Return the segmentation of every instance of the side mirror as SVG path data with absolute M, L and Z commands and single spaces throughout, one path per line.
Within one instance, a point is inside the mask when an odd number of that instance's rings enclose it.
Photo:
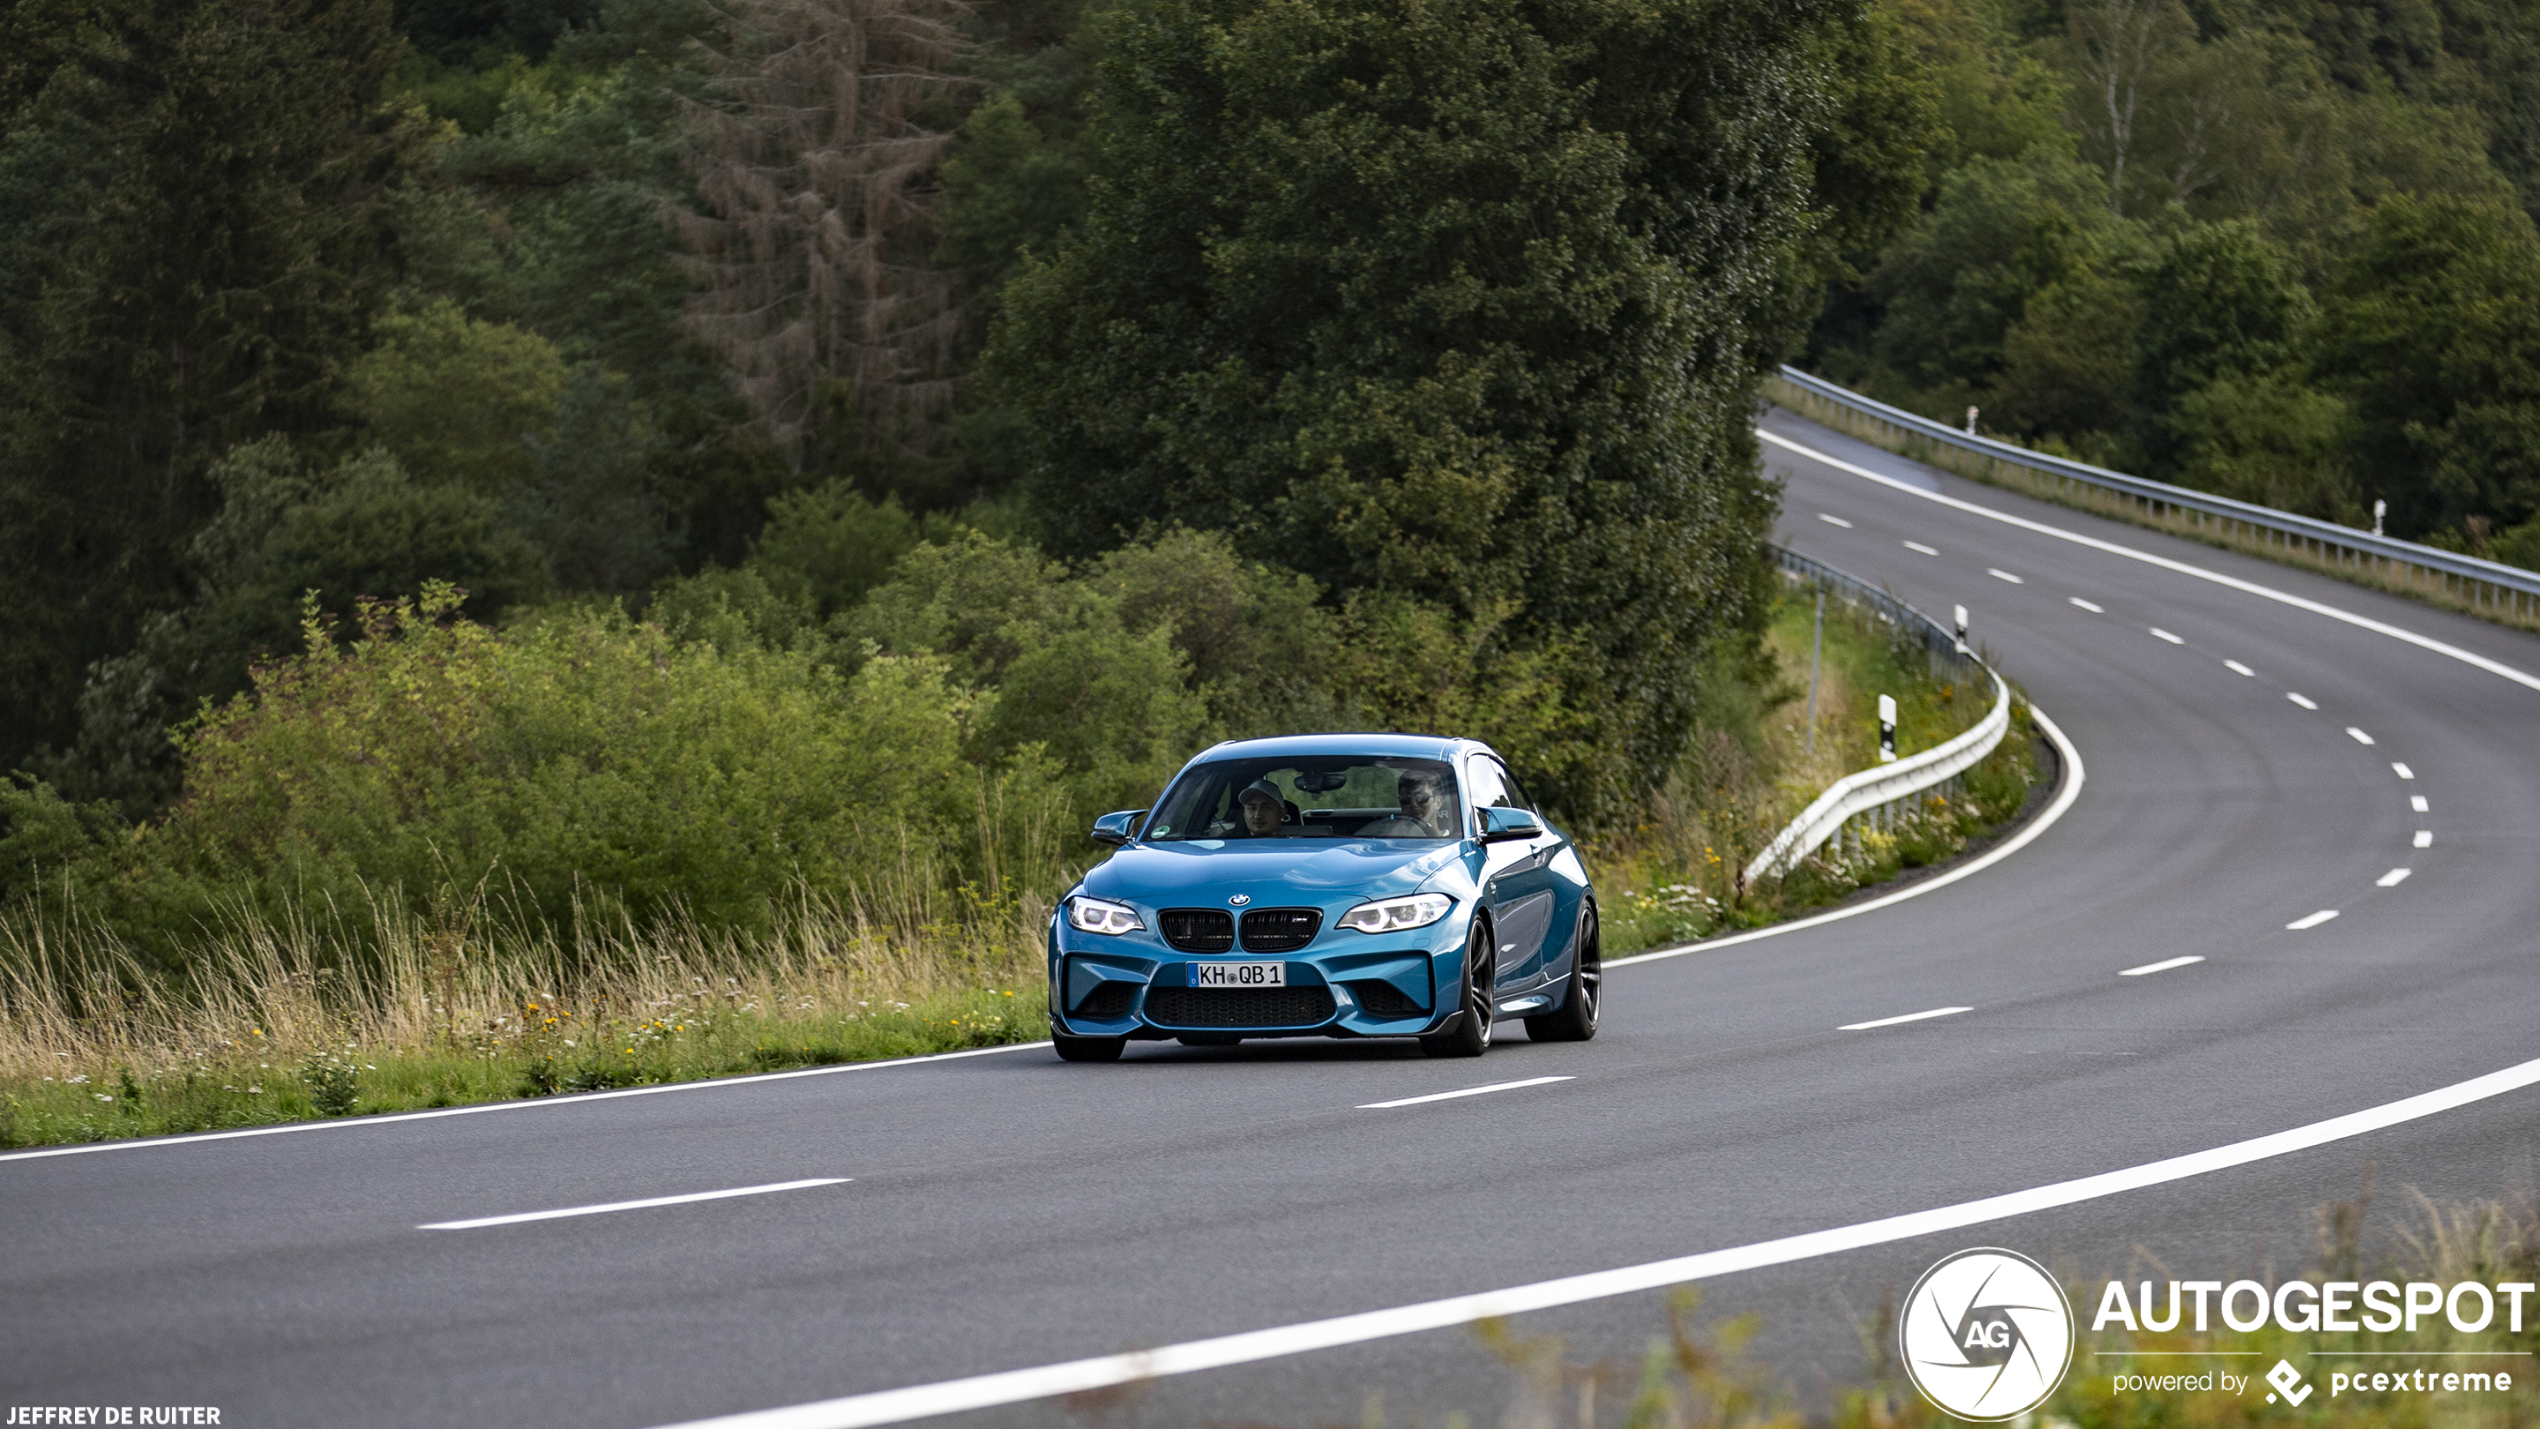
M 1534 812 L 1521 808 L 1501 806 L 1485 806 L 1479 810 L 1481 825 L 1481 842 L 1486 844 L 1505 841 L 1526 840 L 1542 837 L 1546 829 Z
M 1098 818 L 1093 825 L 1090 836 L 1097 843 L 1115 847 L 1125 845 L 1135 838 L 1137 827 L 1148 811 L 1139 809 L 1108 813 Z

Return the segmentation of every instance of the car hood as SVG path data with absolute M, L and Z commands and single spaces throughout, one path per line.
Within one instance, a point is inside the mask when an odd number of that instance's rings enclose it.
M 1461 842 L 1417 843 L 1377 840 L 1255 842 L 1201 840 L 1126 846 L 1084 876 L 1083 891 L 1092 896 L 1154 907 L 1221 904 L 1235 894 L 1247 894 L 1254 907 L 1308 905 L 1329 908 L 1417 891 L 1441 870 L 1459 864 L 1470 846 Z

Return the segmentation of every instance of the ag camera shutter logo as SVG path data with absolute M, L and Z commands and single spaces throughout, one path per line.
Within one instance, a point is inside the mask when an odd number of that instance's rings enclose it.
M 2012 1419 L 2037 1407 L 2058 1387 L 2071 1365 L 2075 1339 L 2074 1315 L 2058 1282 L 2035 1262 L 2007 1249 L 1975 1248 L 1952 1254 L 1927 1270 L 1906 1297 L 1899 1331 L 1902 1362 L 1918 1390 L 1937 1407 L 1964 1420 L 1987 1422 Z

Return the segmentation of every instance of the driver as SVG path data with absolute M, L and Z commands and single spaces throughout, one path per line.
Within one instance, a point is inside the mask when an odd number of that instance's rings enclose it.
M 1360 836 L 1385 837 L 1444 838 L 1456 836 L 1449 824 L 1453 804 L 1452 797 L 1444 787 L 1445 777 L 1433 771 L 1413 770 L 1400 775 L 1397 794 L 1401 814 L 1359 829 Z
M 1244 788 L 1238 796 L 1245 836 L 1254 837 L 1273 837 L 1279 835 L 1285 812 L 1285 800 L 1277 790 L 1264 779 Z

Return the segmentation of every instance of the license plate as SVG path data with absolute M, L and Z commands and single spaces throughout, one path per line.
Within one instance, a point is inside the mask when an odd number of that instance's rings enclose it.
M 1190 986 L 1210 988 L 1285 987 L 1285 964 L 1281 962 L 1222 962 L 1188 964 Z

